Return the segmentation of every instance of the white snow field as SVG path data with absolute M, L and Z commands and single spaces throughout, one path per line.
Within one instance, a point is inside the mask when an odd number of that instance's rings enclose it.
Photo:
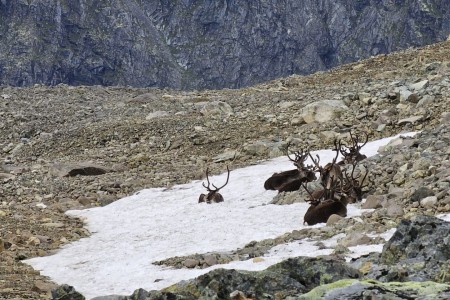
M 263 186 L 264 181 L 275 172 L 293 169 L 292 162 L 285 157 L 280 157 L 256 165 L 231 171 L 229 183 L 220 191 L 226 201 L 215 204 L 197 203 L 199 195 L 205 191 L 200 180 L 168 189 L 156 188 L 143 190 L 131 196 L 119 200 L 107 206 L 76 211 L 69 211 L 68 214 L 82 218 L 93 235 L 67 245 L 52 256 L 34 258 L 24 261 L 59 284 L 66 283 L 73 286 L 89 299 L 94 297 L 114 294 L 129 295 L 136 289 L 141 288 L 148 290 L 161 289 L 183 280 L 191 279 L 217 268 L 229 268 L 245 270 L 262 270 L 289 257 L 322 255 L 331 253 L 332 249 L 318 250 L 313 241 L 300 241 L 276 246 L 258 262 L 251 260 L 233 262 L 204 269 L 176 269 L 153 265 L 152 262 L 172 257 L 215 251 L 231 251 L 242 247 L 251 241 L 277 237 L 285 233 L 304 228 L 303 216 L 309 205 L 305 203 L 301 203 L 284 206 L 268 204 L 276 194 L 276 191 L 266 191 Z M 366 143 L 361 152 L 369 156 L 375 155 L 379 148 L 398 136 Z M 374 251 L 381 251 L 382 245 L 363 245 L 350 248 L 353 252 L 350 256 L 355 257 Z M 328 149 L 311 153 L 320 155 L 321 165 L 330 162 L 336 153 Z M 348 205 L 348 217 L 359 216 L 363 211 L 357 205 Z M 225 183 L 226 173 L 216 176 L 210 176 L 211 182 L 217 186 Z M 330 247 L 336 244 L 338 236 L 324 243 Z M 402 136 L 411 136 L 416 133 L 407 133 Z M 384 237 L 389 238 L 393 230 Z M 321 224 L 315 227 L 325 226 Z

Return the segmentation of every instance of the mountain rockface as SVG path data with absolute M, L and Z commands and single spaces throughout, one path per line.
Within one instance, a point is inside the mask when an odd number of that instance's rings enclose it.
M 0 0 L 0 85 L 28 86 L 37 83 L 52 85 L 63 83 L 74 85 L 129 85 L 139 87 L 168 87 L 180 89 L 237 88 L 292 74 L 307 74 L 371 56 L 413 46 L 425 45 L 445 39 L 450 34 L 450 2 L 445 0 L 337 0 L 236 1 L 232 0 L 209 1 L 203 0 L 138 0 L 134 1 L 116 0 L 95 1 L 91 0 Z

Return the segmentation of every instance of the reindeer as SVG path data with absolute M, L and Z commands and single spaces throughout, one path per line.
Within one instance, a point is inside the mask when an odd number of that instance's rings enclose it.
M 335 147 L 332 151 L 336 151 L 336 155 L 333 159 L 331 163 L 326 164 L 324 167 L 320 166 L 320 157 L 316 154 L 317 160 L 310 154 L 309 155 L 311 159 L 315 166 L 315 170 L 317 170 L 320 174 L 320 181 L 324 188 L 331 191 L 332 183 L 331 177 L 340 182 L 343 177 L 342 171 L 340 165 L 336 162 L 338 158 L 340 151 L 342 147 L 340 141 L 334 140 Z
M 314 192 L 310 192 L 307 188 L 305 184 L 301 184 L 310 196 L 310 200 L 306 202 L 310 202 L 310 206 L 304 216 L 304 223 L 310 225 L 314 225 L 320 223 L 326 223 L 328 219 L 331 215 L 336 214 L 346 218 L 347 213 L 346 202 L 339 199 L 336 194 L 338 192 L 337 187 L 341 184 L 337 180 L 335 181 L 334 177 L 330 177 L 331 187 L 332 188 L 328 189 L 324 186 L 323 190 L 315 190 Z
M 344 145 L 347 150 L 346 150 L 340 144 L 339 150 L 343 157 L 342 161 L 338 163 L 342 165 L 347 164 L 353 164 L 354 162 L 358 162 L 366 158 L 367 158 L 367 156 L 363 154 L 360 153 L 361 148 L 367 144 L 368 140 L 368 134 L 364 133 L 365 137 L 365 141 L 360 145 L 359 137 L 354 137 L 350 131 L 350 139 L 351 137 L 352 146 L 348 147 L 349 146 Z
M 364 175 L 361 180 L 362 172 L 357 176 L 354 175 L 355 169 L 357 164 L 357 160 L 352 163 L 352 169 L 350 175 L 349 175 L 347 170 L 344 171 L 345 180 L 343 185 L 341 189 L 343 195 L 347 198 L 347 202 L 350 203 L 361 202 L 364 191 L 363 189 L 369 185 L 367 183 L 365 186 L 364 182 L 368 174 L 368 170 L 366 170 Z
M 297 169 L 290 170 L 278 173 L 274 173 L 270 178 L 265 181 L 264 186 L 265 190 L 277 190 L 280 192 L 287 192 L 299 190 L 303 182 L 310 182 L 316 180 L 315 172 L 312 166 L 305 166 L 305 162 L 309 154 L 309 150 L 302 150 L 294 152 L 295 159 L 292 159 L 289 154 L 289 150 L 287 150 L 287 155 L 290 161 L 292 161 L 297 168 Z
M 208 193 L 207 194 L 203 194 L 203 193 L 199 196 L 199 200 L 198 203 L 206 202 L 207 204 L 223 202 L 224 200 L 223 196 L 219 193 L 219 190 L 226 186 L 229 180 L 230 171 L 227 165 L 227 177 L 226 181 L 224 185 L 218 188 L 213 184 L 210 184 L 215 188 L 214 190 L 210 188 L 209 174 L 209 170 L 208 167 L 206 171 L 207 187 L 203 181 L 202 185 L 207 189 Z

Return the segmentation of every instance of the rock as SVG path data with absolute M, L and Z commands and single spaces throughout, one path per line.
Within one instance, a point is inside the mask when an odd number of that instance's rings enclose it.
M 390 240 L 384 245 L 380 260 L 383 263 L 388 265 L 401 264 L 406 270 L 408 275 L 406 280 L 424 281 L 428 280 L 432 280 L 443 274 L 448 274 L 448 266 L 446 263 L 450 258 L 450 238 L 450 223 L 431 216 L 418 215 L 410 220 L 402 220 Z M 445 275 L 442 281 L 450 282 L 450 275 Z
M 385 201 L 385 197 L 382 195 L 368 195 L 366 201 L 362 204 L 361 208 L 364 209 L 373 209 L 380 208 L 382 207 L 382 203 Z
M 414 191 L 410 198 L 411 203 L 412 202 L 416 202 L 421 200 L 429 196 L 434 196 L 434 191 L 426 187 L 420 187 Z
M 36 291 L 40 293 L 51 293 L 52 289 L 56 288 L 58 286 L 55 284 L 50 282 L 46 282 L 41 280 L 38 280 L 34 282 L 33 290 Z
M 151 119 L 167 116 L 170 114 L 166 111 L 156 111 L 154 112 L 153 112 L 147 115 L 145 119 L 147 120 L 151 120 Z
M 416 91 L 420 91 L 428 87 L 429 83 L 429 81 L 427 80 L 423 80 L 416 83 L 410 85 L 409 88 L 412 90 Z
M 400 94 L 399 99 L 400 99 L 400 103 L 408 102 L 413 103 L 417 103 L 419 100 L 418 95 L 407 90 L 403 90 L 399 92 L 401 93 Z
M 330 226 L 338 222 L 343 219 L 345 218 L 341 216 L 336 214 L 332 214 L 328 219 L 326 223 L 327 226 Z
M 70 177 L 79 175 L 86 176 L 92 176 L 105 174 L 111 171 L 110 169 L 97 165 L 89 163 L 75 163 L 73 164 L 53 164 L 51 167 L 51 172 L 57 176 L 62 177 Z
M 320 285 L 333 282 L 340 279 L 349 278 L 360 278 L 360 273 L 356 270 L 347 266 L 345 262 L 331 257 L 320 257 L 316 258 L 302 257 L 291 258 L 270 267 L 263 271 L 257 272 L 222 269 L 217 269 L 209 272 L 194 279 L 170 286 L 170 293 L 177 295 L 182 295 L 188 299 L 210 299 L 221 298 L 221 295 L 229 295 L 236 291 L 240 291 L 245 295 L 251 295 L 253 299 L 267 299 L 268 295 L 274 298 L 275 294 L 280 295 L 281 292 L 284 298 L 290 296 L 295 297 L 311 289 Z
M 230 150 L 218 155 L 213 158 L 213 162 L 217 163 L 226 161 L 233 160 L 239 156 L 239 152 L 238 152 L 234 150 Z
M 371 244 L 373 239 L 364 234 L 358 233 L 352 233 L 341 239 L 338 243 L 343 246 L 346 247 L 351 247 L 366 244 Z
M 244 145 L 243 150 L 244 153 L 251 156 L 263 156 L 267 154 L 269 150 L 269 144 L 265 142 L 258 141 L 250 144 Z
M 202 115 L 214 118 L 221 118 L 228 117 L 232 115 L 233 115 L 233 110 L 231 106 L 227 103 L 222 101 L 215 101 L 211 102 L 207 102 L 200 110 L 200 111 Z
M 329 122 L 348 109 L 344 102 L 339 100 L 323 100 L 306 105 L 302 110 L 300 115 L 306 123 L 318 122 L 320 123 Z
M 235 300 L 251 300 L 254 298 L 247 298 L 245 294 L 243 292 L 239 291 L 236 290 L 231 293 L 230 294 L 230 299 Z
M 440 123 L 443 124 L 449 124 L 450 122 L 450 112 L 444 112 L 443 114 L 442 112 Z
M 438 201 L 436 196 L 429 196 L 420 200 L 420 205 L 425 208 L 431 208 L 436 205 Z
M 419 101 L 416 106 L 417 108 L 426 107 L 434 103 L 435 99 L 435 97 L 431 95 L 424 95 Z
M 197 259 L 193 259 L 190 258 L 186 259 L 183 263 L 183 265 L 187 268 L 194 268 L 200 264 L 200 263 Z
M 446 299 L 450 296 L 450 285 L 432 282 L 407 282 L 383 283 L 375 281 L 361 281 L 350 279 L 347 279 L 320 286 L 303 295 L 300 295 L 297 299 L 301 300 L 318 299 L 326 300 L 347 299 L 371 299 L 375 300 L 380 299 L 429 299 L 431 300 Z
M 209 266 L 212 266 L 218 264 L 218 261 L 215 255 L 205 255 L 204 258 L 205 263 Z
M 415 124 L 423 120 L 423 116 L 414 116 L 412 117 L 406 118 L 398 120 L 397 125 L 402 126 L 408 124 Z
M 76 291 L 73 287 L 66 284 L 64 284 L 54 288 L 51 292 L 52 296 L 52 300 L 85 300 L 86 298 Z
M 402 206 L 400 204 L 396 203 L 391 203 L 387 202 L 389 203 L 386 206 L 386 215 L 393 218 L 400 217 L 404 215 L 404 211 Z

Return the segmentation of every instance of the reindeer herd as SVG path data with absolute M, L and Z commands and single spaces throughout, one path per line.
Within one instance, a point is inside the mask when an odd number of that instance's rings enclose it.
M 308 149 L 302 149 L 293 153 L 294 157 L 289 156 L 289 145 L 287 148 L 287 156 L 293 163 L 296 168 L 294 169 L 274 174 L 264 182 L 264 188 L 267 190 L 276 190 L 279 192 L 291 192 L 299 190 L 303 188 L 310 197 L 304 201 L 309 202 L 310 206 L 304 216 L 304 223 L 311 225 L 319 223 L 326 223 L 331 215 L 335 214 L 344 217 L 347 215 L 347 204 L 361 201 L 367 185 L 365 183 L 368 173 L 367 169 L 362 170 L 357 165 L 367 157 L 360 152 L 361 148 L 368 143 L 368 134 L 363 134 L 365 138 L 361 142 L 359 137 L 355 136 L 350 133 L 350 143 L 346 144 L 341 140 L 335 140 L 333 149 L 336 153 L 332 161 L 324 166 L 320 165 L 320 158 L 317 154 L 314 158 Z M 227 178 L 225 184 L 218 188 L 210 182 L 207 168 L 206 175 L 207 185 L 203 184 L 208 193 L 200 195 L 199 202 L 214 203 L 223 202 L 224 198 L 219 192 L 229 181 L 230 170 L 227 165 Z M 317 182 L 320 187 L 313 190 L 308 189 L 308 183 Z M 306 165 L 306 161 L 309 157 L 312 161 L 312 165 Z M 343 158 L 338 161 L 339 154 Z

